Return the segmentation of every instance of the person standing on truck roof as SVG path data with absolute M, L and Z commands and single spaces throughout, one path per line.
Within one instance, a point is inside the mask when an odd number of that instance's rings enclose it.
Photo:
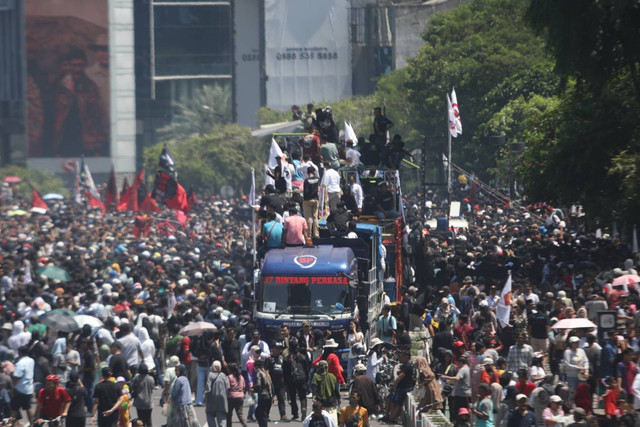
M 331 165 L 330 161 L 324 160 L 325 176 L 323 177 L 323 181 L 326 186 L 328 195 L 328 200 L 330 211 L 333 212 L 337 209 L 337 205 L 339 201 L 341 194 L 341 179 L 340 175 Z
M 308 228 L 307 221 L 302 217 L 298 215 L 298 211 L 294 204 L 289 207 L 289 215 L 284 222 L 284 238 L 285 246 L 301 246 L 305 244 L 308 236 Z
M 278 223 L 276 220 L 275 213 L 269 213 L 267 217 L 267 222 L 263 226 L 262 233 L 264 242 L 266 249 L 278 248 L 281 247 L 283 232 L 284 228 L 282 224 Z
M 319 238 L 318 211 L 318 192 L 320 180 L 317 176 L 315 167 L 309 165 L 307 172 L 308 177 L 304 180 L 303 189 L 303 209 L 304 217 L 307 222 L 308 232 L 312 238 Z

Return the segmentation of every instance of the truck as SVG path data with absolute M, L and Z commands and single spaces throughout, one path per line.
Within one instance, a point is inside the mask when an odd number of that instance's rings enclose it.
M 299 329 L 304 321 L 310 321 L 313 329 L 330 330 L 333 338 L 344 347 L 343 331 L 347 330 L 350 319 L 359 321 L 367 343 L 377 335 L 377 320 L 382 306 L 383 284 L 381 273 L 382 231 L 378 225 L 368 224 L 358 224 L 356 228 L 357 239 L 330 238 L 326 229 L 321 229 L 321 237 L 313 240 L 312 245 L 269 250 L 266 254 L 259 272 L 255 289 L 254 317 L 259 331 L 270 340 L 276 336 L 282 326 L 287 325 L 294 332 Z

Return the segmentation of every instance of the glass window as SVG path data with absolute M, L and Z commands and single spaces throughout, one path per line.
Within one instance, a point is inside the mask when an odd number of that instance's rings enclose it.
M 232 71 L 232 59 L 231 20 L 230 9 L 229 5 L 177 6 L 168 6 L 156 5 L 154 10 L 155 76 L 166 76 L 179 75 L 183 76 L 214 75 L 230 75 Z

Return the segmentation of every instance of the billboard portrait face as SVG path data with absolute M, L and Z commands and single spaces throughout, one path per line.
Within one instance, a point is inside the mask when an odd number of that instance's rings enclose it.
M 110 89 L 109 84 L 108 16 L 108 0 L 29 0 L 26 5 L 27 73 L 27 125 L 29 157 L 108 157 L 110 153 L 109 134 Z

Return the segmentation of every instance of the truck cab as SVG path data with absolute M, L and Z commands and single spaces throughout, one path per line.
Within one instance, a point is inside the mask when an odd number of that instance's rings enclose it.
M 269 250 L 265 257 L 257 280 L 254 315 L 258 329 L 270 339 L 276 336 L 281 326 L 288 325 L 294 334 L 304 321 L 310 321 L 313 329 L 330 330 L 336 342 L 343 342 L 343 331 L 347 330 L 350 319 L 359 320 L 367 340 L 376 335 L 376 322 L 381 306 L 383 288 L 378 276 L 378 268 L 381 240 L 381 230 L 377 225 L 359 224 L 356 230 L 358 239 L 334 238 L 314 238 L 313 245 Z

